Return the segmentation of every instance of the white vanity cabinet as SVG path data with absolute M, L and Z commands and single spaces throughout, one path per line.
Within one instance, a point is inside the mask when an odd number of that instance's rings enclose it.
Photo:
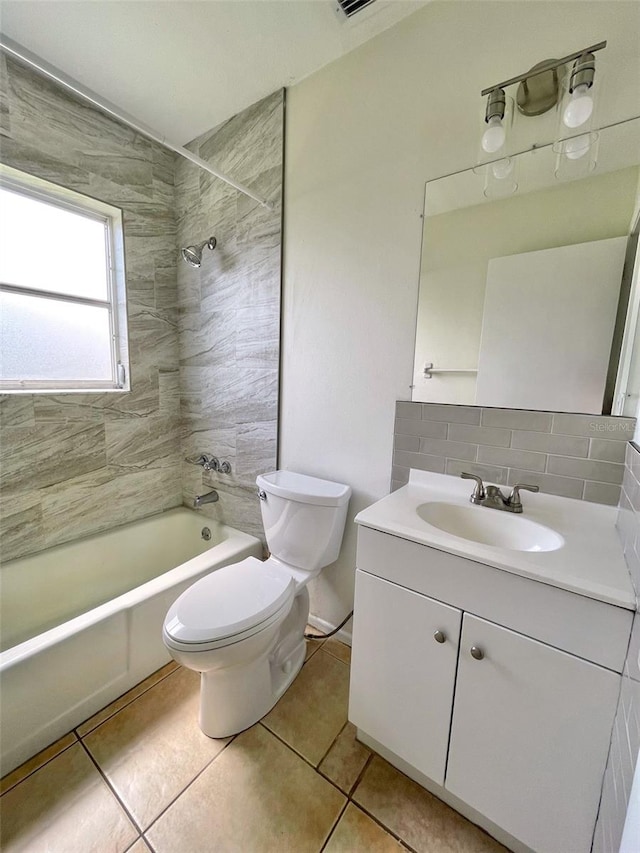
M 532 849 L 552 853 L 590 851 L 619 686 L 619 677 L 611 671 L 466 613 L 463 622 L 450 744 L 445 788 Z
M 511 838 L 537 853 L 590 853 L 630 622 L 629 611 L 362 526 L 359 531 L 349 719 L 357 726 L 360 737 L 400 767 L 444 799 L 488 829 L 508 844 Z
M 462 612 L 395 584 L 358 571 L 357 588 L 357 645 L 352 650 L 357 660 L 351 671 L 350 718 L 368 734 L 441 785 L 444 779 Z

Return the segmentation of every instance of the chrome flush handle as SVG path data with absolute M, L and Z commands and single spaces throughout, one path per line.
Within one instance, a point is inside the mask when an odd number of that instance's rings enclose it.
M 266 501 L 267 499 L 267 495 L 265 491 L 261 489 L 260 488 L 257 492 L 258 498 L 262 501 Z

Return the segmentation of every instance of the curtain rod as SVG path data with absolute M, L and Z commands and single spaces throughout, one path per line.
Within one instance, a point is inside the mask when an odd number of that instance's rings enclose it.
M 88 102 L 138 133 L 167 148 L 269 209 L 274 208 L 271 203 L 245 186 L 226 175 L 207 162 L 184 147 L 174 144 L 159 133 L 118 108 L 78 82 L 3 34 L 0 34 L 0 47 L 14 58 Z

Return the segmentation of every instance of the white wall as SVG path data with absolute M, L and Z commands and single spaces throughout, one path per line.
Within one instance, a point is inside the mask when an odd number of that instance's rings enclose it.
M 283 362 L 280 449 L 280 466 L 349 483 L 354 489 L 350 515 L 389 492 L 394 400 L 410 398 L 421 239 L 421 216 L 425 181 L 470 166 L 475 156 L 483 105 L 479 90 L 550 57 L 562 55 L 606 38 L 610 46 L 600 55 L 608 68 L 608 95 L 600 118 L 605 122 L 634 115 L 640 102 L 640 4 L 632 2 L 453 2 L 433 2 L 395 27 L 289 90 L 287 104 L 285 191 Z M 336 625 L 351 607 L 355 558 L 355 528 L 349 522 L 341 557 L 312 585 L 312 613 Z M 520 127 L 539 143 L 553 135 L 553 119 L 543 117 Z

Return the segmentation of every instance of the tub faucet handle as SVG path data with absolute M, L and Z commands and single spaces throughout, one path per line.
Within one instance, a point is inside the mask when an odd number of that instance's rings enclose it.
M 224 474 L 228 474 L 231 473 L 231 464 L 227 461 L 221 461 L 217 456 L 205 454 L 201 454 L 198 456 L 188 457 L 184 460 L 189 463 L 202 466 L 205 471 L 212 471 Z
M 202 466 L 206 470 L 215 470 L 214 463 L 218 463 L 215 457 L 211 457 L 206 454 L 201 454 L 198 456 L 186 457 L 185 461 L 191 464 Z

